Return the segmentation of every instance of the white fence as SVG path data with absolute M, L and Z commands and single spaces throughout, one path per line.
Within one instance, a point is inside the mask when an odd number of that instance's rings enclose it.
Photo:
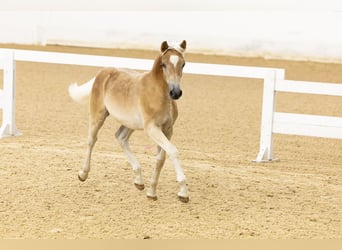
M 323 116 L 315 116 L 309 115 L 281 113 L 275 112 L 275 105 L 276 101 L 275 96 L 276 91 L 316 94 L 333 95 L 342 96 L 342 85 L 338 84 L 319 83 L 292 81 L 283 80 L 286 72 L 282 69 L 257 67 L 236 66 L 213 64 L 194 63 L 188 62 L 184 70 L 184 73 L 238 77 L 263 79 L 264 83 L 262 113 L 260 143 L 260 148 L 259 153 L 255 161 L 258 162 L 274 160 L 273 149 L 272 145 L 273 141 L 273 133 L 281 133 L 314 136 L 319 136 L 342 139 L 342 118 Z M 21 135 L 15 124 L 15 61 L 23 61 L 77 65 L 106 67 L 111 66 L 144 70 L 152 69 L 153 61 L 145 59 L 136 59 L 117 57 L 72 54 L 68 53 L 45 52 L 35 51 L 0 49 L 0 67 L 4 72 L 3 90 L 0 94 L 0 106 L 3 110 L 3 123 L 0 129 L 0 137 Z
M 298 135 L 331 138 L 342 139 L 342 118 L 340 117 L 325 116 L 298 114 L 284 113 L 275 111 L 276 100 L 275 95 L 276 92 L 287 92 L 307 94 L 312 94 L 338 96 L 342 96 L 342 84 L 337 84 L 317 82 L 297 81 L 280 79 L 276 79 L 276 81 L 271 81 L 264 85 L 263 102 L 264 109 L 262 115 L 262 122 L 261 133 L 260 150 L 256 160 L 256 162 L 262 162 L 276 160 L 273 153 L 273 133 L 283 134 Z

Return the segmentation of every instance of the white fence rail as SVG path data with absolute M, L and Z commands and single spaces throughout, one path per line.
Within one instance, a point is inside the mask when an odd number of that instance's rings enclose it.
M 286 134 L 299 135 L 321 137 L 342 139 L 342 118 L 338 117 L 323 116 L 311 115 L 297 114 L 274 112 L 273 129 L 273 133 Z
M 342 84 L 320 83 L 284 80 L 285 74 L 284 69 L 257 67 L 237 66 L 214 64 L 209 64 L 188 62 L 184 72 L 192 74 L 226 76 L 263 79 L 264 83 L 262 113 L 260 143 L 260 149 L 255 162 L 271 161 L 275 159 L 273 152 L 273 133 L 279 133 L 325 137 L 342 139 L 342 118 L 325 116 L 317 116 L 298 114 L 279 113 L 275 111 L 276 95 L 276 91 L 314 94 L 318 94 L 342 96 Z M 68 53 L 47 52 L 23 50 L 18 50 L 0 49 L 0 69 L 4 70 L 3 91 L 0 90 L 0 109 L 3 109 L 3 118 L 2 125 L 0 129 L 0 137 L 15 136 L 21 134 L 16 127 L 15 120 L 15 61 L 23 61 L 62 64 L 105 67 L 133 68 L 139 70 L 148 70 L 152 68 L 153 60 L 89 55 L 84 55 Z
M 336 84 L 320 82 L 295 81 L 291 80 L 286 80 L 284 81 L 278 81 L 276 85 L 276 89 L 274 90 L 281 92 L 292 92 L 296 93 L 313 94 L 325 95 L 342 96 L 342 89 L 340 84 Z

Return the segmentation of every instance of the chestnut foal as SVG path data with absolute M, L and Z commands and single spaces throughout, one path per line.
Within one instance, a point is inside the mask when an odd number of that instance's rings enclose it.
M 179 158 L 178 150 L 170 141 L 173 131 L 173 126 L 177 118 L 178 114 L 177 106 L 175 100 L 179 99 L 182 95 L 182 91 L 180 87 L 180 82 L 185 61 L 183 55 L 186 48 L 186 42 L 184 39 L 179 45 L 171 46 L 165 41 L 161 45 L 161 52 L 155 60 L 151 71 L 142 73 L 131 70 L 111 68 L 106 68 L 102 70 L 92 79 L 88 82 L 79 86 L 75 83 L 69 86 L 69 93 L 73 100 L 79 102 L 90 97 L 90 113 L 88 143 L 84 164 L 79 172 L 79 180 L 84 181 L 87 179 L 90 168 L 91 153 L 97 139 L 97 135 L 107 116 L 112 115 L 121 125 L 115 135 L 127 156 L 135 174 L 134 184 L 140 190 L 144 190 L 144 183 L 141 174 L 141 167 L 130 149 L 128 141 L 134 130 L 145 130 L 147 134 L 157 145 L 157 161 L 155 169 L 151 179 L 151 186 L 147 193 L 147 197 L 153 200 L 157 199 L 156 189 L 161 169 L 164 164 L 166 152 L 172 161 L 176 172 L 177 180 L 180 186 L 180 190 L 177 194 L 181 202 L 189 202 L 189 195 L 186 180 Z

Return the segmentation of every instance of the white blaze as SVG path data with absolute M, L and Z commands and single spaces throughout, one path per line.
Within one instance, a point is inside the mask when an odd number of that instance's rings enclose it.
M 174 65 L 175 69 L 178 62 L 179 58 L 177 55 L 176 55 L 171 55 L 170 58 L 170 62 Z

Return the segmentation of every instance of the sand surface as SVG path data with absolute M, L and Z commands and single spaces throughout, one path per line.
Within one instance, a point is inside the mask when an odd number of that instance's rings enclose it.
M 272 239 L 283 239 L 342 238 L 342 140 L 282 135 L 275 135 L 275 154 L 281 161 L 267 164 L 256 164 L 251 162 L 258 155 L 262 96 L 262 80 L 191 75 L 184 75 L 182 83 L 183 97 L 178 101 L 179 115 L 172 140 L 178 148 L 188 181 L 191 201 L 186 205 L 178 201 L 176 195 L 178 187 L 172 162 L 167 159 L 160 178 L 157 202 L 146 199 L 146 190 L 138 191 L 133 184 L 134 174 L 114 135 L 119 125 L 112 118 L 108 119 L 100 132 L 98 142 L 93 152 L 92 169 L 88 180 L 82 184 L 77 178 L 77 173 L 84 159 L 88 124 L 88 108 L 72 102 L 67 93 L 67 87 L 72 82 L 86 82 L 97 72 L 100 68 L 36 63 L 17 62 L 17 126 L 24 135 L 0 140 L 0 239 L 50 239 L 57 238 L 80 239 L 237 239 L 245 238 Z M 342 82 L 342 65 L 314 63 L 198 55 L 190 53 L 186 55 L 187 61 L 278 67 L 286 69 L 286 79 L 337 82 Z M 277 111 L 337 116 L 342 116 L 342 99 L 337 97 L 290 94 L 278 94 Z M 143 174 L 147 187 L 154 167 L 156 146 L 141 130 L 131 137 L 131 147 L 143 168 Z M 23 47 L 21 48 L 105 55 L 136 57 L 153 59 L 158 51 L 109 50 L 62 47 Z M 0 47 L 13 47 L 8 44 Z

